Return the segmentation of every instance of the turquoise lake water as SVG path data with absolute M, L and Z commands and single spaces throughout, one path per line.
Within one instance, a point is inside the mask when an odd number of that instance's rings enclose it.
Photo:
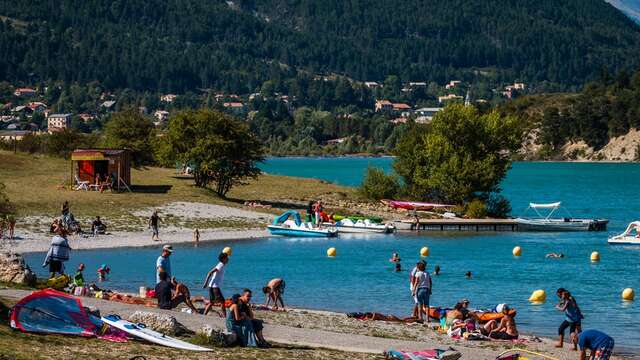
M 490 308 L 503 301 L 518 309 L 517 322 L 522 332 L 553 336 L 564 316 L 552 307 L 556 304 L 555 289 L 565 287 L 574 294 L 585 315 L 582 329 L 597 328 L 614 336 L 617 346 L 640 350 L 640 308 L 637 303 L 625 303 L 620 300 L 620 292 L 628 286 L 640 292 L 640 247 L 623 246 L 611 247 L 606 242 L 608 235 L 622 231 L 629 221 L 640 219 L 640 164 L 550 163 L 515 163 L 503 185 L 505 194 L 511 201 L 514 215 L 521 214 L 529 201 L 538 202 L 562 201 L 573 216 L 600 217 L 611 219 L 607 232 L 565 233 L 499 233 L 431 232 L 344 236 L 334 239 L 302 239 L 276 238 L 203 244 L 198 249 L 188 245 L 178 245 L 172 259 L 173 274 L 197 293 L 204 293 L 201 288 L 203 277 L 216 262 L 217 253 L 225 246 L 233 246 L 234 252 L 226 272 L 223 293 L 228 297 L 246 286 L 257 291 L 272 277 L 284 277 L 288 283 L 284 302 L 294 306 L 341 311 L 375 311 L 407 316 L 412 306 L 407 279 L 409 270 L 416 261 L 420 247 L 429 246 L 428 268 L 432 270 L 437 263 L 442 269 L 442 274 L 434 278 L 432 305 L 452 306 L 460 298 L 469 298 L 473 307 Z M 159 248 L 74 251 L 67 267 L 72 270 L 80 261 L 87 264 L 86 278 L 93 278 L 100 263 L 108 263 L 113 271 L 106 286 L 136 292 L 139 286 L 154 284 L 155 258 L 159 255 Z M 346 185 L 358 185 L 368 163 L 389 169 L 392 158 L 278 158 L 268 160 L 263 169 L 270 173 L 319 178 Z M 530 305 L 527 300 L 532 290 L 546 289 L 548 301 L 542 305 Z M 400 252 L 404 272 L 394 273 L 388 260 L 392 252 Z M 41 273 L 42 252 L 26 256 L 30 266 Z M 591 264 L 588 257 L 592 251 L 600 251 L 601 263 Z M 561 252 L 567 255 L 565 259 L 545 259 L 545 253 Z M 523 256 L 515 259 L 510 252 L 515 245 L 523 247 Z M 331 259 L 326 257 L 326 248 L 337 247 L 338 257 Z M 473 271 L 473 280 L 464 279 L 465 271 Z M 263 299 L 260 293 L 255 300 Z

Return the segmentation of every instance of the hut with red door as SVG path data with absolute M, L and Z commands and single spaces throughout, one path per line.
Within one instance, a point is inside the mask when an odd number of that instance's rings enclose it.
M 71 162 L 72 184 L 81 184 L 85 183 L 94 184 L 98 175 L 101 179 L 105 179 L 110 175 L 113 180 L 113 188 L 119 190 L 125 189 L 130 191 L 131 179 L 131 155 L 129 151 L 125 149 L 104 149 L 97 148 L 93 149 L 76 149 L 71 154 Z

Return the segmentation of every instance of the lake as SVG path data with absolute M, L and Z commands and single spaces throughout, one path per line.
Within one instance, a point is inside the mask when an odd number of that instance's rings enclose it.
M 573 216 L 600 217 L 611 219 L 609 231 L 580 233 L 487 233 L 431 232 L 344 236 L 334 239 L 308 239 L 276 238 L 203 244 L 198 249 L 188 245 L 177 245 L 172 260 L 174 275 L 189 286 L 193 292 L 204 294 L 201 285 L 205 274 L 216 262 L 217 253 L 225 246 L 232 246 L 234 251 L 226 272 L 223 292 L 228 297 L 246 286 L 257 291 L 272 277 L 285 277 L 287 284 L 285 303 L 299 307 L 343 311 L 374 311 L 406 316 L 410 314 L 412 303 L 408 287 L 408 271 L 419 258 L 419 248 L 429 246 L 428 269 L 440 265 L 443 274 L 434 278 L 432 305 L 451 306 L 462 298 L 470 298 L 472 307 L 491 308 L 502 301 L 518 309 L 516 320 L 522 332 L 554 337 L 563 315 L 552 307 L 556 304 L 555 289 L 565 287 L 575 296 L 584 313 L 583 329 L 596 328 L 613 335 L 618 346 L 640 350 L 640 333 L 637 326 L 640 321 L 640 309 L 636 303 L 625 303 L 620 300 L 620 292 L 628 286 L 640 292 L 640 247 L 608 246 L 607 235 L 622 231 L 628 222 L 639 219 L 640 187 L 640 165 L 603 163 L 514 163 L 503 185 L 503 194 L 511 200 L 514 215 L 520 214 L 530 202 L 561 201 Z M 67 268 L 72 269 L 80 262 L 87 264 L 86 278 L 95 278 L 95 271 L 101 263 L 108 263 L 112 269 L 108 287 L 136 292 L 139 286 L 154 284 L 155 260 L 159 253 L 158 248 L 75 251 Z M 263 167 L 268 173 L 317 178 L 352 186 L 359 184 L 364 171 L 369 164 L 390 170 L 392 158 L 349 158 L 270 158 Z M 542 305 L 530 305 L 527 300 L 532 290 L 545 289 L 548 300 Z M 392 252 L 400 252 L 404 272 L 394 273 L 388 260 Z M 42 276 L 42 253 L 26 255 L 28 263 Z M 602 261 L 594 264 L 589 261 L 591 251 L 600 251 Z M 546 259 L 545 253 L 561 252 L 567 255 L 564 259 Z M 338 257 L 326 258 L 326 248 L 337 247 Z M 521 246 L 524 254 L 519 258 L 512 257 L 513 246 Z M 471 281 L 464 277 L 466 270 L 474 273 Z M 264 299 L 257 293 L 256 301 Z

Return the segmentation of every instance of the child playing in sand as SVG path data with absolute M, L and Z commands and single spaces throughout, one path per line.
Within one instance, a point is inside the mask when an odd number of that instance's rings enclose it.
M 106 275 L 110 273 L 110 269 L 108 265 L 104 264 L 103 264 L 98 268 L 97 272 L 98 276 L 98 280 L 101 282 L 106 281 Z

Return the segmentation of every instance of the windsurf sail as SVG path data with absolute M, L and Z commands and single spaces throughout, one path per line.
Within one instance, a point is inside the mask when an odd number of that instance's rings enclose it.
M 99 318 L 88 313 L 84 308 L 80 300 L 68 294 L 51 289 L 39 290 L 21 299 L 12 309 L 10 315 L 10 324 L 12 328 L 25 332 L 42 333 L 51 333 L 83 336 L 88 337 L 97 336 L 103 324 Z

